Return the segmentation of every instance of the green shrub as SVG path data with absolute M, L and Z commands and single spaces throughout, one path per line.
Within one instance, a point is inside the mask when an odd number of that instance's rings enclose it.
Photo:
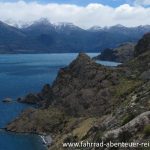
M 123 119 L 121 124 L 124 125 L 129 122 L 136 117 L 135 116 L 135 115 L 131 113 L 129 114 L 127 114 Z
M 150 125 L 148 125 L 144 127 L 144 133 L 146 136 L 150 136 Z

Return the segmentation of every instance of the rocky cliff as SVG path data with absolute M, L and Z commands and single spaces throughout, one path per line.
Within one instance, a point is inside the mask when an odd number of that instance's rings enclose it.
M 128 68 L 130 68 L 136 77 L 139 77 L 145 80 L 149 80 L 150 78 L 150 33 L 143 36 L 143 37 L 138 43 L 135 48 L 135 51 L 134 52 L 135 58 L 131 60 L 126 64 Z
M 42 91 L 35 95 L 31 94 L 19 100 L 23 102 L 34 103 L 38 103 L 40 107 L 37 109 L 27 110 L 23 113 L 6 127 L 7 130 L 17 132 L 44 133 L 53 135 L 53 143 L 49 149 L 54 150 L 63 149 L 62 144 L 64 142 L 88 141 L 91 142 L 111 141 L 118 142 L 145 142 L 150 140 L 150 87 L 150 81 L 148 77 L 143 75 L 149 72 L 149 62 L 150 54 L 148 49 L 147 49 L 127 63 L 115 68 L 111 68 L 105 67 L 96 63 L 85 54 L 81 54 L 68 66 L 60 70 L 57 77 L 52 86 L 45 85 Z
M 136 58 L 138 56 L 145 52 L 150 51 L 150 33 L 146 33 L 148 34 L 145 34 L 143 38 L 140 40 L 139 41 L 135 48 L 135 53 L 134 53 Z

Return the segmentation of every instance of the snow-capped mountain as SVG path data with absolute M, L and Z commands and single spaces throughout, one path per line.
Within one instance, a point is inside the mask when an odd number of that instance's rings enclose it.
M 82 29 L 80 28 L 79 27 L 74 25 L 73 23 L 65 22 L 59 22 L 57 23 L 52 24 L 54 25 L 56 29 L 61 30 L 59 29 L 67 28 L 68 30 L 68 28 L 73 30 L 76 29 Z
M 94 26 L 90 28 L 89 27 L 88 31 L 94 31 L 95 32 L 104 30 L 105 29 L 99 26 Z
M 19 27 L 14 27 L 0 21 L 0 53 L 37 53 L 51 53 L 78 52 L 82 51 L 87 52 L 98 52 L 103 49 L 108 48 L 112 48 L 126 42 L 135 42 L 139 40 L 145 33 L 150 32 L 150 25 L 134 27 L 126 27 L 121 25 L 117 25 L 110 27 L 104 27 L 94 26 L 86 30 L 79 27 L 71 23 L 64 22 L 58 23 L 52 23 L 48 20 L 44 18 L 35 21 L 30 24 L 23 25 Z

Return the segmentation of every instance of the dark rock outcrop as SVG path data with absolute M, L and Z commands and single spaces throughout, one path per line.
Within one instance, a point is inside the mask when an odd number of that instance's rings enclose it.
M 10 103 L 14 101 L 10 98 L 6 98 L 1 101 L 5 103 Z
M 18 101 L 22 103 L 34 104 L 38 104 L 36 103 L 40 102 L 40 98 L 35 94 L 29 93 L 31 94 L 29 94 L 26 96 L 22 98 L 18 98 Z
M 44 108 L 49 106 L 53 100 L 53 96 L 52 89 L 49 84 L 46 84 L 43 88 L 40 93 L 36 94 L 32 94 L 32 93 L 29 94 L 24 97 L 18 98 L 18 100 L 17 98 L 18 102 L 30 104 L 36 104 L 40 106 L 40 107 L 44 107 Z
M 136 57 L 142 54 L 143 53 L 148 52 L 146 51 L 150 51 L 150 33 L 146 34 L 145 34 L 141 40 L 139 40 L 139 41 L 135 48 L 135 54 L 134 52 L 135 57 Z
M 134 59 L 133 59 L 127 63 L 126 62 L 126 66 L 132 70 L 136 76 L 140 76 L 140 78 L 147 80 L 149 80 L 149 77 L 148 77 L 150 74 L 149 75 L 150 63 L 150 33 L 149 33 L 145 35 L 144 35 L 142 39 L 138 42 L 135 48 L 134 55 Z

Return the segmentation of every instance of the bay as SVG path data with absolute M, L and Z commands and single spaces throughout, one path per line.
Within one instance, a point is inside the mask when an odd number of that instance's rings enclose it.
M 52 84 L 56 77 L 59 69 L 67 65 L 74 59 L 75 59 L 78 54 L 74 53 L 67 53 L 63 54 L 22 54 L 4 55 L 0 55 L 0 128 L 4 128 L 6 124 L 13 120 L 20 112 L 27 108 L 32 106 L 25 104 L 21 104 L 16 101 L 16 98 L 26 95 L 28 93 L 35 93 L 40 91 L 44 84 Z M 43 150 L 45 149 L 39 136 L 26 134 L 18 134 L 0 131 L 0 150 Z M 111 66 L 115 66 L 118 64 L 113 62 L 98 62 L 104 65 Z M 2 100 L 7 97 L 11 98 L 15 101 L 11 103 L 3 103 Z M 90 53 L 89 56 L 93 57 L 99 54 L 96 53 Z

